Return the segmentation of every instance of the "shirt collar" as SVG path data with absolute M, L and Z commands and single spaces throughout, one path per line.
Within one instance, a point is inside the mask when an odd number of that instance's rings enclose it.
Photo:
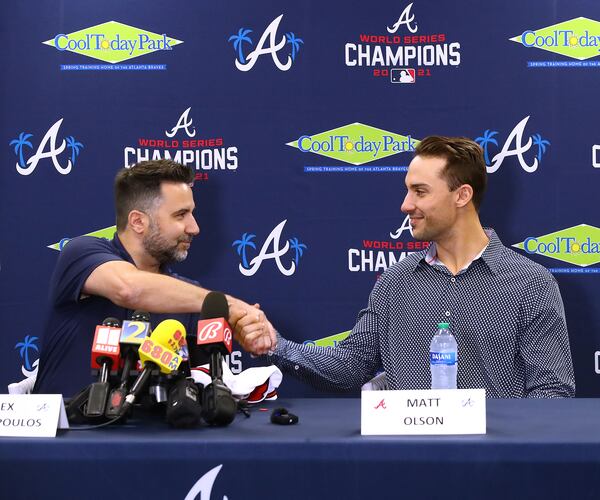
M 465 267 L 466 268 L 475 260 L 480 259 L 485 263 L 493 274 L 497 274 L 499 263 L 504 247 L 493 228 L 483 228 L 489 238 L 489 241 L 487 245 L 480 254 L 475 257 L 472 262 Z M 416 261 L 414 267 L 415 271 L 417 267 L 421 262 L 428 265 L 442 264 L 437 259 L 437 254 L 435 242 L 431 242 L 427 250 L 423 252 L 421 258 Z
M 125 260 L 130 263 L 135 265 L 133 259 L 124 246 L 120 240 L 116 231 L 113 238 L 112 243 L 116 250 L 119 255 Z
M 117 232 L 115 232 L 112 242 L 113 245 L 118 254 L 125 260 L 135 266 L 135 262 L 122 243 L 119 238 Z M 161 265 L 159 270 L 161 274 L 165 274 L 169 275 L 173 273 L 170 268 L 167 264 Z

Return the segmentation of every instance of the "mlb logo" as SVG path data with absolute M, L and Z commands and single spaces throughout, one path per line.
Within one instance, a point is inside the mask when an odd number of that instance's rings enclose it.
M 415 83 L 416 79 L 416 70 L 412 68 L 392 68 L 390 76 L 392 83 L 402 83 L 400 84 L 409 83 Z

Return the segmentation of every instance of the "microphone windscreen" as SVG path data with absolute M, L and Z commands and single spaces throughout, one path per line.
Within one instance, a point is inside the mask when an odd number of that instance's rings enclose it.
M 186 330 L 184 325 L 176 319 L 167 319 L 159 323 L 150 336 L 155 343 L 161 345 L 174 352 L 178 352 L 181 347 L 186 344 Z
M 162 373 L 170 373 L 178 368 L 182 360 L 179 350 L 186 344 L 186 333 L 184 325 L 178 321 L 173 319 L 168 319 L 161 322 L 154 330 L 149 337 L 145 338 L 138 351 L 139 357 L 143 365 L 149 362 L 153 363 L 159 368 Z
M 120 321 L 116 318 L 112 317 L 107 317 L 102 323 L 103 326 L 118 327 L 122 326 L 121 325 Z
M 137 310 L 132 313 L 131 320 L 134 321 L 141 321 L 150 323 L 150 314 L 145 311 Z
M 229 316 L 229 308 L 227 300 L 223 293 L 215 291 L 211 291 L 206 296 L 202 304 L 201 314 L 204 319 L 219 318 L 223 318 L 227 319 Z

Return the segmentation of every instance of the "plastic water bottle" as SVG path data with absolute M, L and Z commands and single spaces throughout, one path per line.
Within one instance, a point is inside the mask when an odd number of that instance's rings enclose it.
M 431 389 L 457 389 L 457 364 L 458 358 L 457 347 L 457 343 L 454 337 L 449 331 L 449 323 L 439 323 L 437 332 L 432 339 L 430 346 L 430 358 L 431 384 Z

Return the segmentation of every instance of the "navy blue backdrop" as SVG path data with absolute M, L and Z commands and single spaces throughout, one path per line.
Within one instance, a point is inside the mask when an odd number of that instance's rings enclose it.
M 400 208 L 405 193 L 404 174 L 416 141 L 432 134 L 471 136 L 484 146 L 489 173 L 489 188 L 481 213 L 483 224 L 495 228 L 503 242 L 551 269 L 559 283 L 565 303 L 579 396 L 600 396 L 600 320 L 597 314 L 600 231 L 596 207 L 600 157 L 598 82 L 600 47 L 600 6 L 596 1 L 458 1 L 371 2 L 183 1 L 83 1 L 8 1 L 0 4 L 0 40 L 2 48 L 1 185 L 0 311 L 2 324 L 0 386 L 35 374 L 48 280 L 61 247 L 82 233 L 109 237 L 114 220 L 112 182 L 117 169 L 142 159 L 168 156 L 193 166 L 198 174 L 194 190 L 201 233 L 178 271 L 206 285 L 260 303 L 278 329 L 290 339 L 333 345 L 350 328 L 380 273 L 420 245 L 411 236 Z M 288 378 L 281 389 L 286 396 L 311 395 L 314 391 Z M 236 351 L 230 361 L 235 371 L 253 364 L 251 358 Z

